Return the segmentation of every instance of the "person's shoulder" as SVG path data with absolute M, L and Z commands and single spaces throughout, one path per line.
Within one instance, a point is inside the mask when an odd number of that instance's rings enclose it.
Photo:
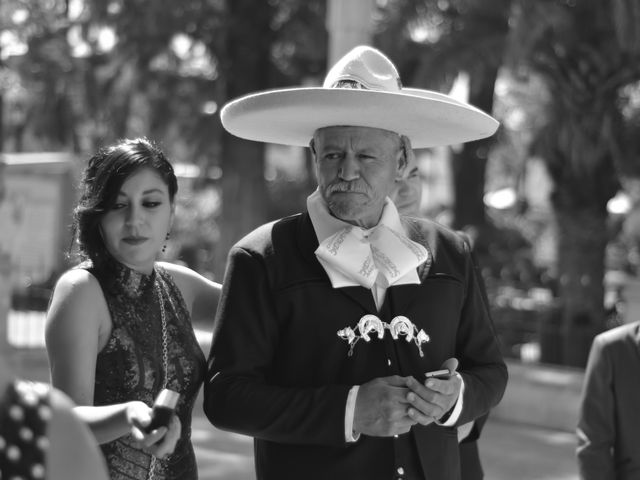
M 51 387 L 49 391 L 50 397 L 50 405 L 53 411 L 60 412 L 64 412 L 68 411 L 75 406 L 74 402 L 70 398 L 70 397 L 57 388 Z
M 428 218 L 411 216 L 401 216 L 401 221 L 407 230 L 411 238 L 416 240 L 423 239 L 431 246 L 434 247 L 436 243 L 448 245 L 461 252 L 468 249 L 466 239 L 458 232 L 449 227 Z
M 54 288 L 54 295 L 61 294 L 66 296 L 71 295 L 77 295 L 81 296 L 94 295 L 98 292 L 101 291 L 99 283 L 95 276 L 87 269 L 79 267 L 74 267 L 64 272 L 58 279 Z
M 640 322 L 637 321 L 616 327 L 601 333 L 596 336 L 595 341 L 604 346 L 608 346 L 631 340 L 640 339 Z
M 75 405 L 69 397 L 58 389 L 51 387 L 50 392 L 50 402 L 51 416 L 48 427 L 48 437 L 56 440 L 51 442 L 47 455 L 47 467 L 48 473 L 47 478 L 72 480 L 73 479 L 90 478 L 98 480 L 107 479 L 107 469 L 94 437 L 85 423 L 80 420 L 73 410 Z
M 102 289 L 98 280 L 86 269 L 73 268 L 63 273 L 59 278 L 53 290 L 47 313 L 46 330 L 48 339 L 53 331 L 65 331 L 69 328 L 75 329 L 79 327 L 100 326 L 108 316 L 108 309 Z
M 294 228 L 297 223 L 301 218 L 303 214 L 299 213 L 266 223 L 258 227 L 246 235 L 236 243 L 233 247 L 255 253 L 262 254 L 270 250 L 273 243 L 273 238 L 274 230 L 280 230 L 288 228 Z

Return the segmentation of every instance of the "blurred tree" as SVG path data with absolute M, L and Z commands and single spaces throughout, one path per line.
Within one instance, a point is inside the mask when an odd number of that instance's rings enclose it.
M 252 92 L 280 86 L 299 84 L 312 78 L 324 69 L 326 54 L 326 37 L 323 38 L 324 28 L 324 4 L 319 1 L 304 2 L 293 0 L 283 0 L 257 3 L 249 0 L 235 0 L 227 3 L 227 19 L 225 23 L 225 35 L 220 45 L 220 58 L 225 60 L 221 66 L 225 97 L 231 99 Z M 269 213 L 264 174 L 265 156 L 265 144 L 248 141 L 226 134 L 222 137 L 223 199 L 222 234 L 217 270 L 221 271 L 228 248 L 246 233 L 269 219 Z
M 31 148 L 43 150 L 56 150 L 76 144 L 75 120 L 72 109 L 73 69 L 69 46 L 66 39 L 69 26 L 66 1 L 24 0 L 3 0 L 0 4 L 0 30 L 2 37 L 0 44 L 0 92 L 3 98 L 3 145 L 20 152 L 27 143 L 25 137 L 28 133 Z M 25 129 L 28 122 L 30 130 Z
M 375 42 L 393 58 L 401 71 L 401 75 L 407 85 L 448 91 L 457 80 L 467 81 L 468 102 L 489 113 L 493 111 L 495 85 L 499 69 L 503 63 L 503 58 L 508 35 L 511 0 L 496 0 L 489 2 L 478 0 L 421 1 L 415 0 L 389 0 L 383 9 Z M 486 224 L 485 207 L 483 202 L 486 165 L 489 151 L 496 138 L 487 139 L 467 143 L 452 149 L 452 166 L 455 202 L 453 216 L 453 226 L 458 229 L 471 226 L 484 232 Z
M 264 145 L 239 140 L 223 134 L 217 113 L 225 100 L 256 90 L 313 81 L 326 66 L 326 33 L 324 25 L 324 1 L 276 0 L 256 3 L 243 0 L 159 0 L 152 2 L 140 0 L 87 0 L 70 2 L 66 0 L 5 0 L 1 5 L 0 26 L 12 45 L 21 44 L 25 50 L 11 55 L 11 72 L 18 72 L 21 90 L 28 93 L 24 119 L 27 148 L 35 150 L 62 149 L 89 152 L 120 137 L 144 135 L 159 141 L 174 162 L 193 161 L 201 167 L 203 185 L 221 176 L 224 195 L 224 236 L 220 250 L 223 256 L 230 244 L 252 228 L 268 219 L 269 205 L 264 177 Z M 17 105 L 12 105 L 11 112 L 19 112 Z M 26 99 L 14 94 L 12 99 Z
M 558 0 L 528 2 L 523 0 L 518 2 L 514 17 L 514 36 L 509 62 L 518 76 L 537 75 L 544 79 L 547 87 L 546 120 L 542 128 L 537 131 L 531 146 L 531 153 L 543 158 L 554 183 L 552 199 L 558 230 L 558 265 L 559 293 L 563 309 L 562 319 L 564 364 L 584 367 L 593 336 L 605 328 L 603 301 L 604 254 L 607 241 L 607 203 L 619 189 L 618 174 L 632 155 L 624 141 L 625 128 L 621 111 L 621 89 L 640 77 L 638 50 L 638 15 L 636 2 L 623 0 L 613 2 Z

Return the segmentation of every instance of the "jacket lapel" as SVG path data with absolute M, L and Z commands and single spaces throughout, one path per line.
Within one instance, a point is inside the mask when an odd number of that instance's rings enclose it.
M 377 313 L 372 291 L 364 287 L 354 286 L 349 287 L 344 287 L 336 289 L 338 291 L 357 303 L 362 307 L 369 313 Z
M 421 284 L 402 284 L 404 285 L 391 286 L 386 290 L 385 304 L 388 303 L 392 310 L 392 314 L 395 316 L 407 311 L 410 306 L 418 297 L 421 291 Z

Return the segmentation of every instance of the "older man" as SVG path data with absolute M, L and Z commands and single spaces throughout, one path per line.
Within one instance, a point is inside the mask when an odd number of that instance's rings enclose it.
M 400 216 L 388 197 L 405 170 L 410 146 L 423 147 L 463 142 L 492 135 L 498 123 L 483 112 L 435 92 L 402 88 L 395 66 L 380 52 L 368 47 L 358 47 L 347 54 L 329 71 L 322 88 L 299 88 L 264 92 L 236 99 L 222 110 L 224 128 L 241 138 L 293 145 L 309 145 L 315 160 L 318 189 L 307 198 L 307 211 L 260 227 L 231 248 L 213 336 L 203 409 L 214 426 L 254 436 L 256 470 L 258 479 L 459 479 L 460 473 L 456 428 L 482 415 L 499 401 L 506 387 L 507 372 L 494 335 L 466 244 L 455 233 L 427 220 Z M 439 377 L 425 377 L 426 372 L 444 370 Z

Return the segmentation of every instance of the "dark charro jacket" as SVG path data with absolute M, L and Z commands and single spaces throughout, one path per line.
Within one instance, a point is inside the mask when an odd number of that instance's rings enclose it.
M 204 411 L 215 426 L 255 437 L 255 465 L 258 479 L 392 479 L 404 462 L 413 463 L 424 471 L 425 478 L 436 480 L 458 479 L 460 474 L 456 429 L 434 425 L 413 427 L 411 432 L 398 438 L 378 438 L 363 436 L 355 443 L 345 443 L 344 426 L 346 401 L 350 388 L 378 377 L 410 374 L 423 381 L 425 371 L 438 369 L 446 358 L 458 357 L 465 386 L 463 408 L 458 425 L 477 418 L 499 402 L 506 386 L 507 373 L 471 261 L 467 245 L 453 232 L 427 220 L 402 217 L 409 236 L 429 248 L 433 261 L 418 268 L 421 283 L 389 287 L 381 311 L 376 310 L 371 291 L 360 286 L 334 289 L 313 251 L 319 246 L 310 218 L 305 212 L 261 227 L 237 243 L 230 251 L 222 295 L 215 322 L 204 395 Z M 430 341 L 422 345 L 423 357 L 414 342 L 386 337 L 357 342 L 350 357 L 348 343 L 337 335 L 338 330 L 355 326 L 364 314 L 375 314 L 388 324 L 395 316 L 404 315 L 429 335 Z

